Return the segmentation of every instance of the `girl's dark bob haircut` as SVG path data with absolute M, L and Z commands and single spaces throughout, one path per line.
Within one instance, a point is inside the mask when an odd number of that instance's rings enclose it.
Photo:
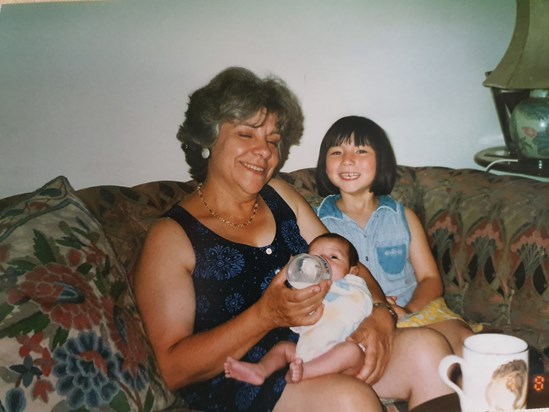
M 396 178 L 396 159 L 392 146 L 388 137 L 384 130 L 375 122 L 367 118 L 359 116 L 348 116 L 339 119 L 329 128 L 324 137 L 321 144 L 316 169 L 316 180 L 318 193 L 322 196 L 339 193 L 338 188 L 331 183 L 326 173 L 326 161 L 327 153 L 330 148 L 342 145 L 344 143 L 352 143 L 358 146 L 368 145 L 375 151 L 376 157 L 376 174 L 370 191 L 376 196 L 391 194 Z

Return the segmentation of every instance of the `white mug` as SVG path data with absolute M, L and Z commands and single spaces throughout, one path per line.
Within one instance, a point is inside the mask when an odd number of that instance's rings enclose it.
M 463 358 L 452 354 L 443 358 L 439 366 L 439 373 L 444 382 L 458 394 L 462 412 L 504 411 L 525 408 L 528 383 L 528 345 L 524 340 L 504 334 L 486 333 L 468 337 L 464 342 L 463 349 Z M 449 367 L 456 364 L 460 364 L 462 375 L 462 389 L 448 378 Z

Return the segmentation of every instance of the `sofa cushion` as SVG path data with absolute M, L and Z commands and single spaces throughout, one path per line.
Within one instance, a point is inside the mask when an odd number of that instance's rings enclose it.
M 118 261 L 97 220 L 75 194 L 66 178 L 58 177 L 28 196 L 0 212 L 0 410 L 94 410 L 147 411 L 163 409 L 173 402 L 173 397 L 161 380 L 141 323 L 125 271 Z
M 194 182 L 185 183 L 172 181 L 160 181 L 146 183 L 132 187 L 105 185 L 82 189 L 76 193 L 100 223 L 114 250 L 119 260 L 126 269 L 130 277 L 142 246 L 149 226 L 169 209 L 174 204 L 180 201 L 194 190 L 195 186 Z

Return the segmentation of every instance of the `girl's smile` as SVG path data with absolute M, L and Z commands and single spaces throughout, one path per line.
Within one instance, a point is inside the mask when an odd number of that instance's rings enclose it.
M 373 182 L 376 174 L 376 154 L 372 147 L 367 145 L 355 146 L 353 138 L 349 142 L 345 142 L 338 146 L 331 147 L 327 152 L 326 159 L 326 169 L 327 175 L 331 182 L 343 192 L 353 192 L 359 190 L 369 189 Z

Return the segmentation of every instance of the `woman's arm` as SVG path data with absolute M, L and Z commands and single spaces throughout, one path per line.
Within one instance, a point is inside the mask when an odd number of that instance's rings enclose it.
M 195 293 L 191 274 L 195 265 L 194 251 L 188 237 L 178 224 L 169 219 L 163 219 L 152 226 L 149 230 L 136 273 L 134 285 L 137 302 L 146 331 L 152 346 L 162 375 L 168 387 L 173 390 L 192 383 L 206 380 L 222 372 L 227 355 L 239 359 L 272 328 L 315 323 L 322 314 L 320 309 L 311 316 L 307 315 L 320 307 L 327 286 L 323 285 L 300 290 L 290 290 L 285 285 L 285 269 L 281 270 L 258 302 L 231 320 L 206 332 L 193 334 L 195 314 Z
M 357 375 L 358 378 L 370 384 L 374 384 L 382 377 L 391 355 L 393 341 L 395 329 L 395 320 L 389 310 L 384 306 L 375 306 L 370 316 L 364 319 L 355 332 L 347 339 L 363 346 L 365 353 L 365 359 L 363 368 Z M 369 271 L 362 263 L 359 263 L 359 274 L 366 282 L 371 294 L 374 303 L 383 303 L 387 301 L 381 288 Z
M 428 243 L 426 235 L 422 225 L 416 214 L 411 209 L 405 208 L 405 214 L 411 234 L 410 255 L 410 260 L 413 267 L 418 284 L 411 299 L 404 309 L 410 313 L 420 311 L 430 302 L 443 295 L 443 283 L 435 261 Z

